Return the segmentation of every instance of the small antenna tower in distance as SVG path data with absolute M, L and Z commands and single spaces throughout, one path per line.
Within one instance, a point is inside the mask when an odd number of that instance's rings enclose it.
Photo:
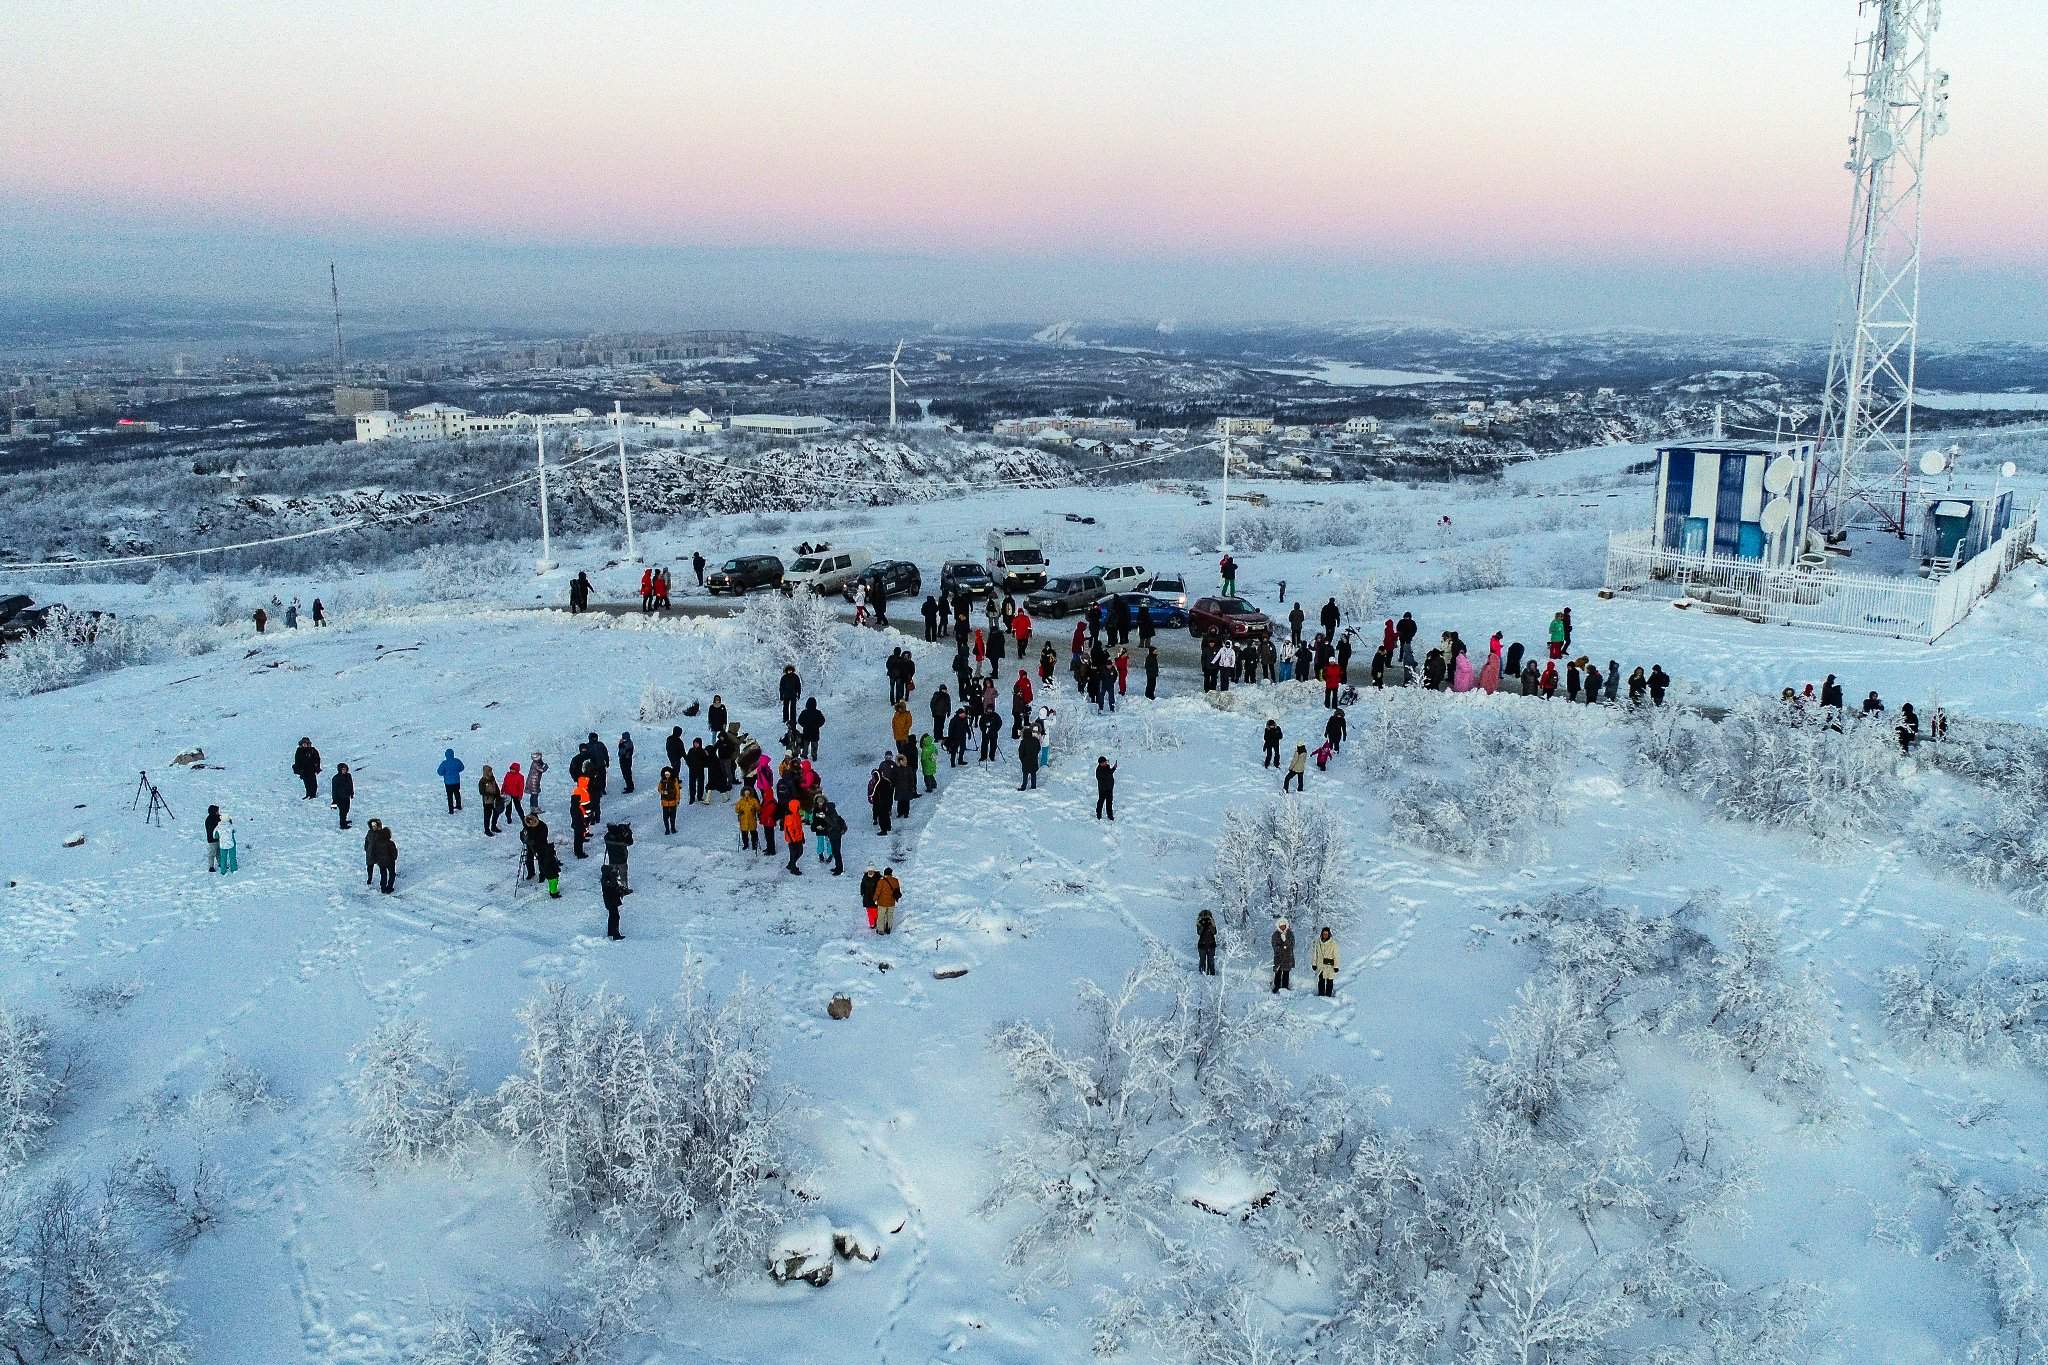
M 334 354 L 335 360 L 335 382 L 338 387 L 345 383 L 345 364 L 338 293 L 338 279 L 335 264 L 330 261 L 330 291 L 333 304 L 335 332 Z

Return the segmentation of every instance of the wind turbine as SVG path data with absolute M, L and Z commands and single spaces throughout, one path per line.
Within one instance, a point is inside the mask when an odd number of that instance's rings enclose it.
M 904 343 L 900 338 L 887 368 L 890 384 L 889 411 L 889 426 L 894 429 L 898 424 L 896 398 L 897 387 L 900 382 L 906 390 L 911 386 L 902 378 L 898 364 Z

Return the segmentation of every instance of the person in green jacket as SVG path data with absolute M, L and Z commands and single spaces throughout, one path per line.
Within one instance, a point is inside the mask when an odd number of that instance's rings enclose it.
M 939 748 L 935 736 L 930 733 L 925 733 L 919 743 L 919 760 L 926 792 L 936 791 L 937 782 L 936 778 Z
M 1567 632 L 1562 613 L 1553 616 L 1548 628 L 1549 657 L 1554 660 L 1561 658 L 1564 652 L 1567 636 Z

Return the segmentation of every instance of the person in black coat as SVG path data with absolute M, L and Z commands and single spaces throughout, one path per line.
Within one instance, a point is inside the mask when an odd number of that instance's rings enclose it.
M 896 804 L 896 818 L 901 819 L 909 818 L 910 804 L 916 795 L 917 764 L 906 758 L 897 763 L 892 781 Z
M 529 815 L 524 819 L 521 835 L 523 875 L 526 880 L 537 880 L 540 851 L 549 841 L 549 828 L 538 815 Z
M 1832 673 L 1825 677 L 1820 690 L 1820 703 L 1822 707 L 1832 707 L 1839 711 L 1844 705 L 1844 694 L 1841 686 Z
M 826 718 L 814 697 L 807 699 L 805 706 L 797 718 L 797 731 L 800 742 L 800 756 L 807 757 L 815 762 L 820 758 L 819 741 Z
M 1106 818 L 1114 822 L 1114 803 L 1115 775 L 1118 765 L 1110 762 L 1106 756 L 1099 756 L 1095 772 L 1098 794 L 1095 809 L 1095 819 Z
M 724 733 L 728 722 L 728 711 L 719 694 L 714 694 L 706 712 L 707 733 L 714 738 Z
M 350 828 L 349 813 L 354 793 L 354 782 L 347 763 L 338 764 L 330 785 L 331 800 L 338 812 L 339 828 L 345 830 Z
M 607 913 L 607 937 L 612 940 L 620 940 L 624 937 L 620 931 L 619 914 L 625 892 L 614 865 L 607 864 L 600 872 L 600 888 L 603 903 Z
M 1331 745 L 1333 752 L 1341 752 L 1342 743 L 1348 733 L 1348 725 L 1343 708 L 1339 707 L 1334 709 L 1326 721 L 1325 732 L 1326 739 Z
M 621 733 L 616 751 L 622 778 L 622 789 L 626 794 L 635 791 L 632 767 L 635 746 L 629 733 Z
M 1519 676 L 1525 647 L 1519 642 L 1515 642 L 1508 647 L 1503 664 L 1502 675 L 1503 679 Z
M 1432 647 L 1425 656 L 1423 667 L 1423 678 L 1425 687 L 1432 690 L 1439 690 L 1443 687 L 1445 672 L 1445 662 L 1441 649 Z
M 1000 713 L 992 709 L 985 709 L 979 718 L 980 744 L 977 761 L 991 761 L 997 759 L 1002 727 Z
M 1283 737 L 1282 729 L 1276 719 L 1268 718 L 1263 731 L 1263 768 L 1276 768 L 1282 766 L 1280 748 Z
M 686 804 L 704 804 L 705 800 L 707 774 L 713 760 L 711 752 L 705 748 L 701 738 L 692 741 L 690 748 L 684 752 L 679 769 L 686 774 Z
M 1672 682 L 1669 676 L 1659 665 L 1654 665 L 1648 678 L 1648 682 L 1652 703 L 1659 706 L 1663 705 L 1664 694 Z
M 965 709 L 955 711 L 948 723 L 945 732 L 945 743 L 949 767 L 957 767 L 966 765 L 965 752 L 971 728 L 971 721 Z
M 1273 993 L 1291 988 L 1291 973 L 1295 957 L 1295 936 L 1287 919 L 1280 918 L 1271 936 L 1273 967 Z
M 1198 969 L 1202 974 L 1217 975 L 1216 961 L 1217 931 L 1214 918 L 1210 910 L 1204 909 L 1198 913 L 1196 921 L 1198 956 Z
M 381 827 L 376 831 L 378 838 L 373 858 L 379 877 L 379 892 L 390 895 L 395 889 L 395 871 L 398 853 L 394 838 L 388 827 Z
M 665 750 L 668 761 L 667 767 L 680 774 L 684 769 L 684 758 L 686 746 L 681 727 L 678 725 L 673 727 L 671 733 L 665 740 Z
M 928 594 L 920 609 L 924 622 L 924 640 L 929 643 L 939 640 L 939 607 L 935 598 Z
M 1335 640 L 1337 627 L 1341 619 L 1341 612 L 1332 595 L 1320 611 L 1319 617 L 1326 639 Z
M 304 788 L 304 799 L 311 800 L 317 796 L 317 779 L 322 767 L 320 755 L 308 737 L 302 737 L 295 750 L 291 767 L 292 771 L 301 778 Z
M 782 721 L 786 727 L 794 727 L 797 722 L 798 708 L 797 703 L 802 694 L 802 681 L 793 664 L 785 666 L 778 684 L 778 693 L 781 703 Z
M 1346 631 L 1337 641 L 1336 658 L 1340 672 L 1339 679 L 1340 683 L 1349 685 L 1348 670 L 1353 651 L 1352 639 L 1353 631 Z
M 377 851 L 384 833 L 384 827 L 379 819 L 373 818 L 368 822 L 363 846 L 366 872 L 366 886 L 374 882 L 377 866 Z
M 1018 790 L 1036 789 L 1041 743 L 1035 728 L 1025 730 L 1017 748 L 1021 770 L 1021 780 Z
M 1157 648 L 1147 645 L 1144 663 L 1145 688 L 1144 695 L 1149 700 L 1156 700 L 1160 666 Z

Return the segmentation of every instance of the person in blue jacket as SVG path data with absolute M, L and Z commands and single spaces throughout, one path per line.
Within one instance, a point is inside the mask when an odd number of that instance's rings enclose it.
M 446 790 L 448 813 L 460 812 L 463 808 L 460 782 L 464 766 L 450 748 L 444 751 L 444 757 L 437 769 Z

